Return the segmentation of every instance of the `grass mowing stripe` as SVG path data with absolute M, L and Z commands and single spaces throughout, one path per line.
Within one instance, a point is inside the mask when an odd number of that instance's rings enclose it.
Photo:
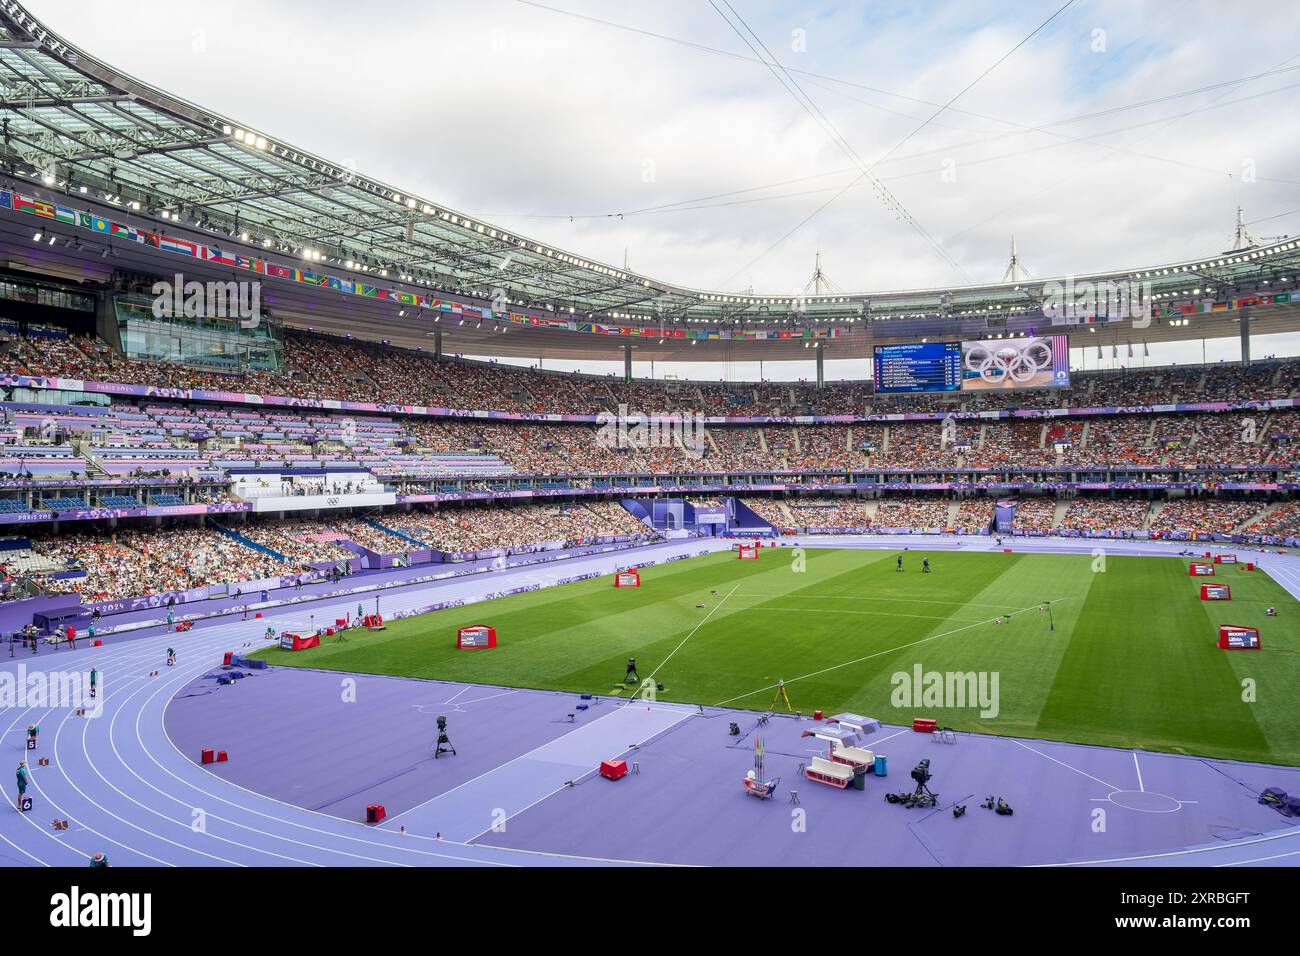
M 802 548 L 803 573 L 797 549 L 763 549 L 759 561 L 740 561 L 730 552 L 645 568 L 640 589 L 614 589 L 605 577 L 393 622 L 387 631 L 298 653 L 269 649 L 258 654 L 277 664 L 609 695 L 631 655 L 667 687 L 659 699 L 706 704 L 730 700 L 761 709 L 779 679 L 801 678 L 789 691 L 799 710 L 856 711 L 894 722 L 927 715 L 957 729 L 1300 764 L 1300 732 L 1292 715 L 1300 687 L 1300 634 L 1292 634 L 1300 605 L 1266 576 L 1223 571 L 1240 602 L 1209 604 L 1198 601 L 1199 581 L 1186 575 L 1186 562 L 1170 558 L 1110 557 L 1106 573 L 1093 573 L 1088 555 L 903 551 L 905 574 L 894 571 L 896 551 Z M 925 672 L 995 672 L 1001 681 L 998 717 L 985 719 L 973 708 L 891 708 L 892 676 L 921 666 Z M 1260 626 L 1263 652 L 1222 652 L 1214 645 L 1216 623 Z M 455 628 L 480 622 L 496 626 L 500 644 L 492 651 L 456 651 Z M 1047 597 L 1068 598 L 1053 608 L 1054 632 L 1035 606 Z M 1256 680 L 1259 703 L 1240 701 L 1242 679 Z M 1019 611 L 1001 625 L 977 623 L 1000 608 Z M 1262 618 L 1265 605 L 1277 606 L 1280 618 Z M 923 557 L 930 557 L 933 574 L 918 570 Z
M 1105 573 L 1097 574 L 1039 724 L 1039 733 L 1058 739 L 1085 737 L 1096 742 L 1123 747 L 1190 752 L 1189 740 L 1197 741 L 1195 751 L 1203 755 L 1268 760 L 1269 749 L 1249 707 L 1242 703 L 1226 652 L 1219 650 L 1198 596 L 1199 582 L 1187 576 L 1185 563 L 1175 558 L 1110 557 Z

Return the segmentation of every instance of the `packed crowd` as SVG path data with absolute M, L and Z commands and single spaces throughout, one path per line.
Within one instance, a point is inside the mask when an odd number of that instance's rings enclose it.
M 826 498 L 818 499 L 800 498 L 788 503 L 789 512 L 794 517 L 795 526 L 800 528 L 853 529 L 870 527 L 877 503 L 862 499 L 844 498 Z
M 285 337 L 283 355 L 288 374 L 253 372 L 232 376 L 157 362 L 125 358 L 95 339 L 17 339 L 5 359 L 5 371 L 122 383 L 288 395 L 303 398 L 331 398 L 355 401 L 520 412 L 550 412 L 560 408 L 581 415 L 617 410 L 621 404 L 636 412 L 690 412 L 708 415 L 771 416 L 881 412 L 1146 405 L 1160 403 L 1222 400 L 1227 395 L 1273 398 L 1293 395 L 1300 386 L 1300 362 L 1259 363 L 1248 368 L 1232 365 L 1075 373 L 1071 389 L 894 396 L 875 395 L 870 382 L 830 382 L 820 387 L 807 383 L 665 383 L 533 370 L 497 364 L 435 359 L 426 353 L 293 331 Z
M 151 531 L 121 529 L 108 534 L 69 533 L 32 539 L 32 550 L 67 568 L 85 569 L 85 577 L 63 578 L 40 576 L 36 582 L 51 593 L 80 593 L 85 601 L 113 600 L 131 596 L 187 590 L 210 585 L 245 581 L 292 573 L 298 567 L 281 562 L 264 553 L 251 549 L 212 529 L 187 527 Z
M 515 548 L 559 542 L 568 547 L 611 536 L 653 538 L 652 530 L 615 501 L 584 504 L 547 505 L 411 511 L 383 515 L 377 519 L 385 526 L 409 536 L 436 550 L 453 553 Z
M 344 561 L 356 557 L 355 553 L 336 543 L 345 536 L 336 527 L 336 522 L 332 519 L 328 521 L 297 520 L 268 523 L 248 523 L 232 530 L 255 543 L 283 556 L 295 565 L 303 566 L 326 562 Z
M 924 498 L 909 496 L 897 498 L 887 498 L 882 501 L 876 515 L 875 526 L 882 528 L 934 529 L 946 529 L 948 525 L 949 500 L 940 498 Z
M 1056 500 L 1052 498 L 1034 497 L 1023 497 L 1016 502 L 1012 526 L 1015 533 L 1040 535 L 1047 534 L 1052 530 L 1057 506 Z
M 1300 501 L 1291 501 L 1282 503 L 1270 510 L 1257 521 L 1250 524 L 1245 530 L 1247 535 L 1272 538 L 1300 537 Z
M 1177 498 L 1169 501 L 1156 513 L 1150 524 L 1150 530 L 1153 536 L 1162 535 L 1185 537 L 1202 534 L 1229 534 L 1260 512 L 1263 507 L 1259 502 L 1204 498 Z
M 988 499 L 966 499 L 961 502 L 952 524 L 952 530 L 962 533 L 970 534 L 981 533 L 989 529 L 993 521 L 994 503 Z
M 1121 535 L 1128 535 L 1144 530 L 1146 519 L 1150 509 L 1150 502 L 1144 499 L 1099 499 L 1077 498 L 1071 501 L 1064 514 L 1057 530 L 1084 533 L 1117 533 Z

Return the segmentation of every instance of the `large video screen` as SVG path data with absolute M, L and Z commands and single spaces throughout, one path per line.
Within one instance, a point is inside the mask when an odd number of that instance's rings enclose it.
M 952 391 L 960 390 L 962 383 L 962 347 L 960 342 L 934 342 L 875 346 L 874 352 L 874 389 L 880 393 L 898 393 Z
M 874 391 L 881 393 L 908 393 L 954 391 L 979 391 L 1028 388 L 1069 387 L 1069 344 L 1067 335 L 955 342 L 912 343 L 876 346 L 874 350 Z
M 961 391 L 971 391 L 1050 387 L 1069 388 L 1069 341 L 1066 335 L 974 341 L 961 342 Z

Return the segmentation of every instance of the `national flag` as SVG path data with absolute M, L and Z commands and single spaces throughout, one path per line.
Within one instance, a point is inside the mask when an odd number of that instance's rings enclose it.
M 292 278 L 292 270 L 287 267 L 272 263 L 267 262 L 265 266 L 265 274 L 275 277 L 284 278 Z
M 202 246 L 203 260 L 231 266 L 236 265 L 236 256 L 223 252 L 220 248 L 211 246 Z
M 31 200 L 16 192 L 13 192 L 13 209 L 16 211 L 32 213 L 35 211 L 35 203 Z
M 76 225 L 77 221 L 77 216 L 75 211 L 67 207 L 61 206 L 55 206 L 54 214 L 54 218 L 61 222 L 69 224 Z
M 190 256 L 197 256 L 198 252 L 198 248 L 196 244 L 192 242 L 163 235 L 160 238 L 159 248 L 163 250 Z

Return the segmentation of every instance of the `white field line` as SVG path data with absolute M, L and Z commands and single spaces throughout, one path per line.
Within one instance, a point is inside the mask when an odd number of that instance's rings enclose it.
M 646 685 L 681 648 L 692 637 L 735 592 L 739 588 L 739 584 L 732 588 L 695 626 L 642 682 L 642 686 Z M 637 698 L 640 689 L 627 700 L 628 704 Z
M 909 647 L 925 643 L 958 633 L 980 625 L 992 623 L 997 617 L 969 623 L 957 628 L 883 650 L 797 677 L 782 681 L 786 685 L 827 673 L 831 671 L 850 666 Z M 772 684 L 718 703 L 713 706 L 723 706 L 768 690 L 774 690 L 780 684 Z M 1012 613 L 1020 613 L 1041 605 L 1035 604 L 1017 610 Z M 1051 600 L 1051 604 L 1058 604 L 1071 598 L 1060 598 Z

